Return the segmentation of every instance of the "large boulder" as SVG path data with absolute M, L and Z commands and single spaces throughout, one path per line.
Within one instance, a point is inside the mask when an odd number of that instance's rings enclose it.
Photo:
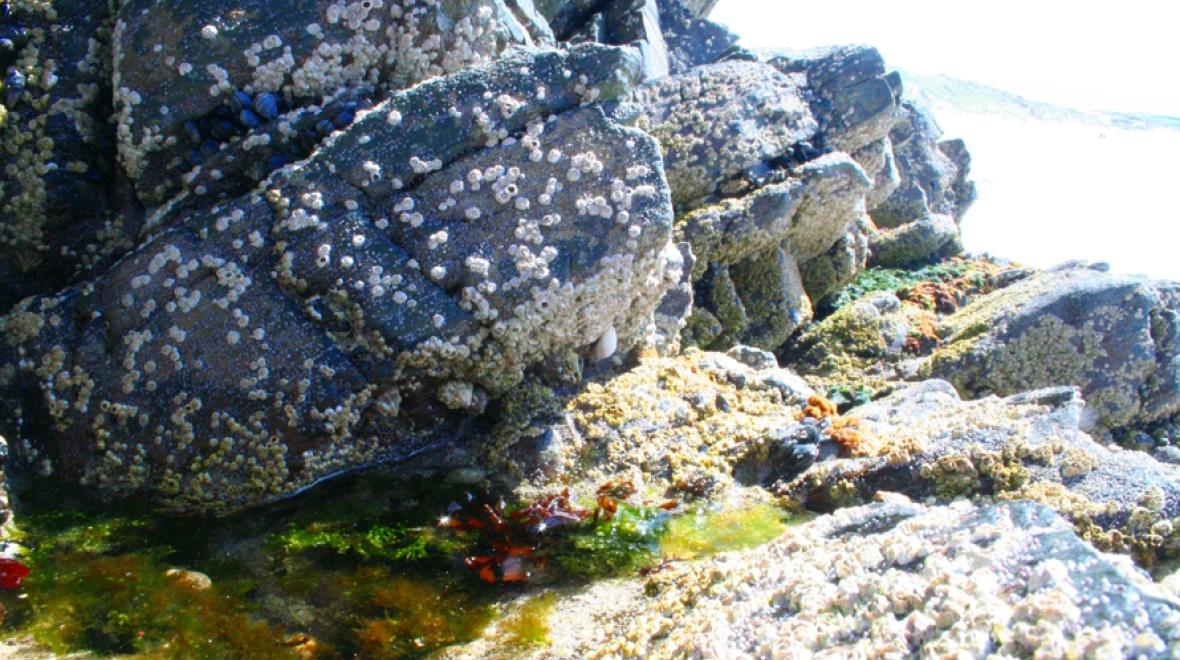
M 478 641 L 443 654 L 451 658 L 493 657 L 510 652 L 515 657 L 582 657 L 598 654 L 620 657 L 854 657 L 901 656 L 1124 657 L 1167 658 L 1180 641 L 1180 601 L 1123 558 L 1104 554 L 1083 541 L 1051 509 L 1029 502 L 983 505 L 920 506 L 902 501 L 844 510 L 792 528 L 768 545 L 707 560 L 669 563 L 645 577 L 603 582 L 558 595 L 548 616 L 549 644 L 530 648 L 512 644 L 512 636 L 492 625 Z
M 1103 432 L 1133 424 L 1140 425 L 1163 419 L 1180 411 L 1180 329 L 1175 283 L 1157 283 L 1141 278 L 1108 274 L 1103 267 L 1068 264 L 1038 274 L 975 301 L 942 321 L 939 333 L 945 342 L 924 364 L 922 375 L 948 379 L 966 396 L 980 396 L 988 393 L 1011 394 L 1033 388 L 1070 384 L 1081 388 L 1090 410 L 1086 426 Z
M 583 348 L 599 356 L 630 346 L 644 335 L 660 297 L 681 278 L 682 255 L 670 244 L 672 207 L 657 145 L 645 133 L 616 124 L 595 102 L 616 99 L 638 75 L 639 62 L 630 49 L 588 45 L 565 51 L 527 50 L 398 92 L 325 141 L 309 159 L 277 170 L 255 191 L 206 210 L 173 213 L 160 232 L 100 277 L 52 296 L 28 299 L 0 321 L 3 349 L 4 432 L 19 463 L 110 498 L 135 494 L 178 509 L 232 508 L 289 494 L 331 474 L 378 460 L 405 457 L 437 441 L 494 397 L 521 383 L 525 369 L 553 353 Z

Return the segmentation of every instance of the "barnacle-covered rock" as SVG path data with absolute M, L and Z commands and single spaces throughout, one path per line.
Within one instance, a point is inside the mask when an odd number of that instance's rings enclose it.
M 752 187 L 746 178 L 765 174 L 774 160 L 790 157 L 792 146 L 815 135 L 818 125 L 804 100 L 804 82 L 800 77 L 781 74 L 771 66 L 756 62 L 724 62 L 693 68 L 683 74 L 648 84 L 639 90 L 639 100 L 644 105 L 645 116 L 640 124 L 661 143 L 674 203 L 679 210 L 689 210 L 717 196 L 746 192 Z
M 785 74 L 799 73 L 805 75 L 808 89 L 812 96 L 812 109 L 823 128 L 825 143 L 836 149 L 853 153 L 888 137 L 900 114 L 901 80 L 898 72 L 888 72 L 878 50 L 865 46 L 838 46 L 800 52 L 781 52 L 769 58 L 767 63 Z
M 11 46 L 0 69 L 0 116 L 0 149 L 4 164 L 0 169 L 0 313 L 27 295 L 55 291 L 106 265 L 132 247 L 139 222 L 133 214 L 113 218 L 115 166 L 113 157 L 114 133 L 109 124 L 111 15 L 107 1 L 68 0 L 59 2 L 5 3 L 4 40 Z
M 915 498 L 934 496 L 947 499 L 983 495 L 1001 499 L 1033 499 L 1056 509 L 1074 524 L 1079 534 L 1104 549 L 1131 553 L 1146 564 L 1180 555 L 1180 536 L 1172 531 L 1180 519 L 1180 479 L 1173 468 L 1136 451 L 1108 447 L 1093 441 L 1081 428 L 1087 409 L 1076 389 L 1065 387 L 1031 391 L 1003 399 L 993 397 L 963 402 L 948 382 L 932 380 L 906 387 L 885 398 L 853 409 L 848 416 L 859 421 L 858 430 L 883 440 L 878 456 L 820 462 L 780 488 L 781 492 L 819 511 L 870 500 L 877 491 L 899 492 Z
M 945 341 L 922 368 L 923 375 L 947 379 L 968 397 L 991 393 L 1010 394 L 1036 387 L 1070 385 L 1080 387 L 1088 405 L 1087 426 L 1103 431 L 1155 421 L 1180 411 L 1180 342 L 1176 321 L 1178 306 L 1173 284 L 1152 282 L 1143 278 L 1111 275 L 1100 269 L 1074 263 L 1045 271 L 979 299 L 943 320 L 939 332 Z
M 549 355 L 591 346 L 609 334 L 623 350 L 646 334 L 655 304 L 681 279 L 683 259 L 670 242 L 672 210 L 657 145 L 643 132 L 615 124 L 593 100 L 613 100 L 628 89 L 640 69 L 633 50 L 587 44 L 567 51 L 524 51 L 398 92 L 326 139 L 309 159 L 277 170 L 256 191 L 201 211 L 172 211 L 156 234 L 101 277 L 50 297 L 28 299 L 1 321 L 5 431 L 19 463 L 89 487 L 104 498 L 135 494 L 181 509 L 227 509 L 282 496 L 344 469 L 422 451 L 523 378 L 524 370 Z
M 545 646 L 522 647 L 490 628 L 483 638 L 444 653 L 446 658 L 519 657 L 583 657 L 591 655 L 666 658 L 708 654 L 718 657 L 830 656 L 835 657 L 985 655 L 1067 657 L 1097 656 L 1167 658 L 1180 641 L 1180 600 L 1123 558 L 1101 553 L 1080 538 L 1048 507 L 1028 502 L 975 505 L 965 501 L 946 506 L 922 506 L 899 499 L 845 510 L 790 528 L 770 544 L 705 560 L 675 562 L 645 577 L 605 581 L 562 594 L 547 617 L 550 634 Z
M 119 160 L 145 206 L 158 206 L 170 198 L 225 145 L 243 145 L 233 161 L 211 165 L 222 177 L 255 179 L 245 170 L 257 156 L 249 147 L 261 143 L 297 144 L 305 128 L 283 118 L 268 119 L 255 113 L 252 102 L 260 93 L 276 93 L 290 109 L 319 105 L 350 87 L 367 86 L 380 92 L 404 88 L 426 79 L 491 60 L 511 45 L 535 45 L 533 34 L 502 1 L 464 0 L 405 3 L 395 0 L 319 0 L 301 3 L 134 0 L 120 4 L 114 35 L 113 77 Z M 273 121 L 277 130 L 258 131 Z M 342 128 L 349 122 L 339 121 L 330 130 Z M 325 117 L 330 121 L 340 119 L 340 112 Z M 196 195 L 205 191 L 198 186 L 191 187 Z

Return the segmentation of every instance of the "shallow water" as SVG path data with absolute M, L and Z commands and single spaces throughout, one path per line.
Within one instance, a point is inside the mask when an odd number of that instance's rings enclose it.
M 437 522 L 452 501 L 464 501 L 465 489 L 428 476 L 409 480 L 376 470 L 327 483 L 293 500 L 219 520 L 164 517 L 126 507 L 104 514 L 78 498 L 33 485 L 18 501 L 14 528 L 6 537 L 19 543 L 31 573 L 19 589 L 0 591 L 4 613 L 0 636 L 30 638 L 47 650 L 139 657 L 258 658 L 414 657 L 475 638 L 495 619 L 511 643 L 539 644 L 547 639 L 546 614 L 555 603 L 557 588 L 637 572 L 667 559 L 686 559 L 763 543 L 782 533 L 789 516 L 770 504 L 745 505 L 737 510 L 686 504 L 668 512 L 653 503 L 623 501 L 613 520 L 587 521 L 539 538 L 536 553 L 527 557 L 528 581 L 486 584 L 462 560 L 489 546 L 479 532 L 440 528 Z M 525 606 L 508 604 L 533 591 Z

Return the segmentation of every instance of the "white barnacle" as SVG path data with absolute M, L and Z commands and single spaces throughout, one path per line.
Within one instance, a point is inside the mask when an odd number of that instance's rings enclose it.
M 610 324 L 596 342 L 591 356 L 595 360 L 602 360 L 610 357 L 616 352 L 618 339 L 616 330 L 614 326 Z
M 209 24 L 202 27 L 201 31 L 201 35 L 204 39 L 211 40 L 215 39 L 218 35 L 219 31 L 215 25 Z

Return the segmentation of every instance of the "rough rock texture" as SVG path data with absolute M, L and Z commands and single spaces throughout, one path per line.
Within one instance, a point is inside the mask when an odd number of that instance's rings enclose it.
M 744 197 L 729 199 L 693 211 L 677 219 L 676 236 L 692 245 L 698 266 L 694 273 L 697 284 L 697 308 L 687 339 L 697 345 L 727 347 L 740 342 L 771 349 L 781 344 L 811 316 L 811 307 L 797 266 L 819 256 L 841 236 L 862 205 L 864 192 L 870 184 L 861 170 L 847 155 L 836 153 L 810 161 L 799 168 L 795 179 L 763 187 Z
M 499 424 L 478 462 L 518 481 L 519 494 L 545 493 L 557 484 L 572 484 L 576 492 L 600 483 L 623 476 L 662 497 L 711 495 L 723 492 L 736 481 L 758 483 L 769 452 L 813 391 L 797 375 L 778 367 L 773 354 L 741 345 L 724 354 L 690 349 L 678 357 L 647 357 L 625 374 L 594 380 L 568 399 L 537 383 L 510 396 Z
M 844 510 L 791 529 L 769 545 L 708 560 L 672 564 L 644 578 L 605 582 L 560 595 L 548 620 L 552 641 L 546 646 L 511 649 L 512 657 L 813 657 L 817 655 L 848 657 L 914 656 L 1117 657 L 1165 658 L 1180 641 L 1180 601 L 1121 557 L 1103 554 L 1077 537 L 1051 509 L 1029 502 L 974 506 L 966 502 L 932 508 L 896 501 Z M 493 627 L 477 642 L 447 653 L 446 657 L 490 657 L 510 648 Z
M 1057 388 L 1026 392 L 1006 399 L 990 398 L 962 402 L 948 382 L 931 380 L 908 387 L 884 399 L 853 409 L 848 415 L 860 422 L 856 427 L 866 445 L 872 447 L 872 456 L 820 461 L 778 489 L 809 508 L 824 510 L 870 500 L 877 491 L 896 491 L 915 498 L 990 495 L 998 499 L 1033 499 L 1056 509 L 1074 524 L 1080 535 L 1107 550 L 1132 551 L 1144 563 L 1176 556 L 1180 549 L 1180 469 L 1158 462 L 1141 452 L 1106 447 L 1095 442 L 1079 428 L 1086 409 L 1075 388 Z
M 890 134 L 900 181 L 891 196 L 870 208 L 873 220 L 881 229 L 890 229 L 874 237 L 870 246 L 873 265 L 896 267 L 911 265 L 959 252 L 958 224 L 976 196 L 975 184 L 968 180 L 970 157 L 961 140 L 938 141 L 942 131 L 926 109 L 908 101 L 902 103 L 902 114 Z
M 684 74 L 651 83 L 640 90 L 639 101 L 644 107 L 646 121 L 642 124 L 661 144 L 674 203 L 678 210 L 688 210 L 719 194 L 733 194 L 750 188 L 746 177 L 768 169 L 770 161 L 786 156 L 794 145 L 815 135 L 818 126 L 803 98 L 804 91 L 800 80 L 781 74 L 772 67 L 758 62 L 725 62 L 697 67 Z
M 110 49 L 111 29 L 108 2 L 92 0 L 70 0 L 52 3 L 22 2 L 11 8 L 11 15 L 3 20 L 4 38 L 11 41 L 14 49 L 0 55 L 3 92 L 0 96 L 0 150 L 4 162 L 0 174 L 0 313 L 26 295 L 55 291 L 104 266 L 131 248 L 140 222 L 135 216 L 112 217 L 108 212 L 115 204 L 114 130 L 110 127 Z
M 647 135 L 611 122 L 593 102 L 622 94 L 639 69 L 632 50 L 587 45 L 570 51 L 520 51 L 486 66 L 470 67 L 395 95 L 328 139 L 308 160 L 275 172 L 257 191 L 206 211 L 177 212 L 162 231 L 101 277 L 53 296 L 27 300 L 3 319 L 5 429 L 20 462 L 111 496 L 139 493 L 184 508 L 239 506 L 287 494 L 332 473 L 369 462 L 411 454 L 523 378 L 523 370 L 549 354 L 590 345 L 609 334 L 613 346 L 629 347 L 644 333 L 661 295 L 681 278 L 682 257 L 670 243 L 672 210 L 657 147 Z
M 362 85 L 372 91 L 404 88 L 423 80 L 491 60 L 509 45 L 534 45 L 529 31 L 504 4 L 469 0 L 404 6 L 399 2 L 336 3 L 325 0 L 287 4 L 251 1 L 227 11 L 224 2 L 135 0 L 121 4 L 115 26 L 112 76 L 118 120 L 119 158 L 140 199 L 150 207 L 166 202 L 205 166 L 220 170 L 222 178 L 237 179 L 251 160 L 266 160 L 276 153 L 290 153 L 290 160 L 300 160 L 299 135 L 288 118 L 275 116 L 254 100 L 264 93 L 274 94 L 280 109 L 322 105 L 322 99 Z M 236 160 L 205 165 L 206 158 L 241 143 Z M 262 134 L 275 143 L 270 154 L 250 153 Z M 273 120 L 288 127 L 272 133 L 254 130 Z M 331 117 L 334 131 L 349 124 L 342 111 Z M 190 189 L 201 195 L 198 183 Z
M 1067 264 L 1034 276 L 982 298 L 943 320 L 939 332 L 945 341 L 922 368 L 922 375 L 948 379 L 968 397 L 987 393 L 1010 394 L 1038 387 L 1072 385 L 1081 388 L 1091 413 L 1085 425 L 1105 431 L 1132 424 L 1150 423 L 1180 412 L 1180 327 L 1175 284 L 1151 282 L 1142 278 L 1111 275 L 1083 264 Z

